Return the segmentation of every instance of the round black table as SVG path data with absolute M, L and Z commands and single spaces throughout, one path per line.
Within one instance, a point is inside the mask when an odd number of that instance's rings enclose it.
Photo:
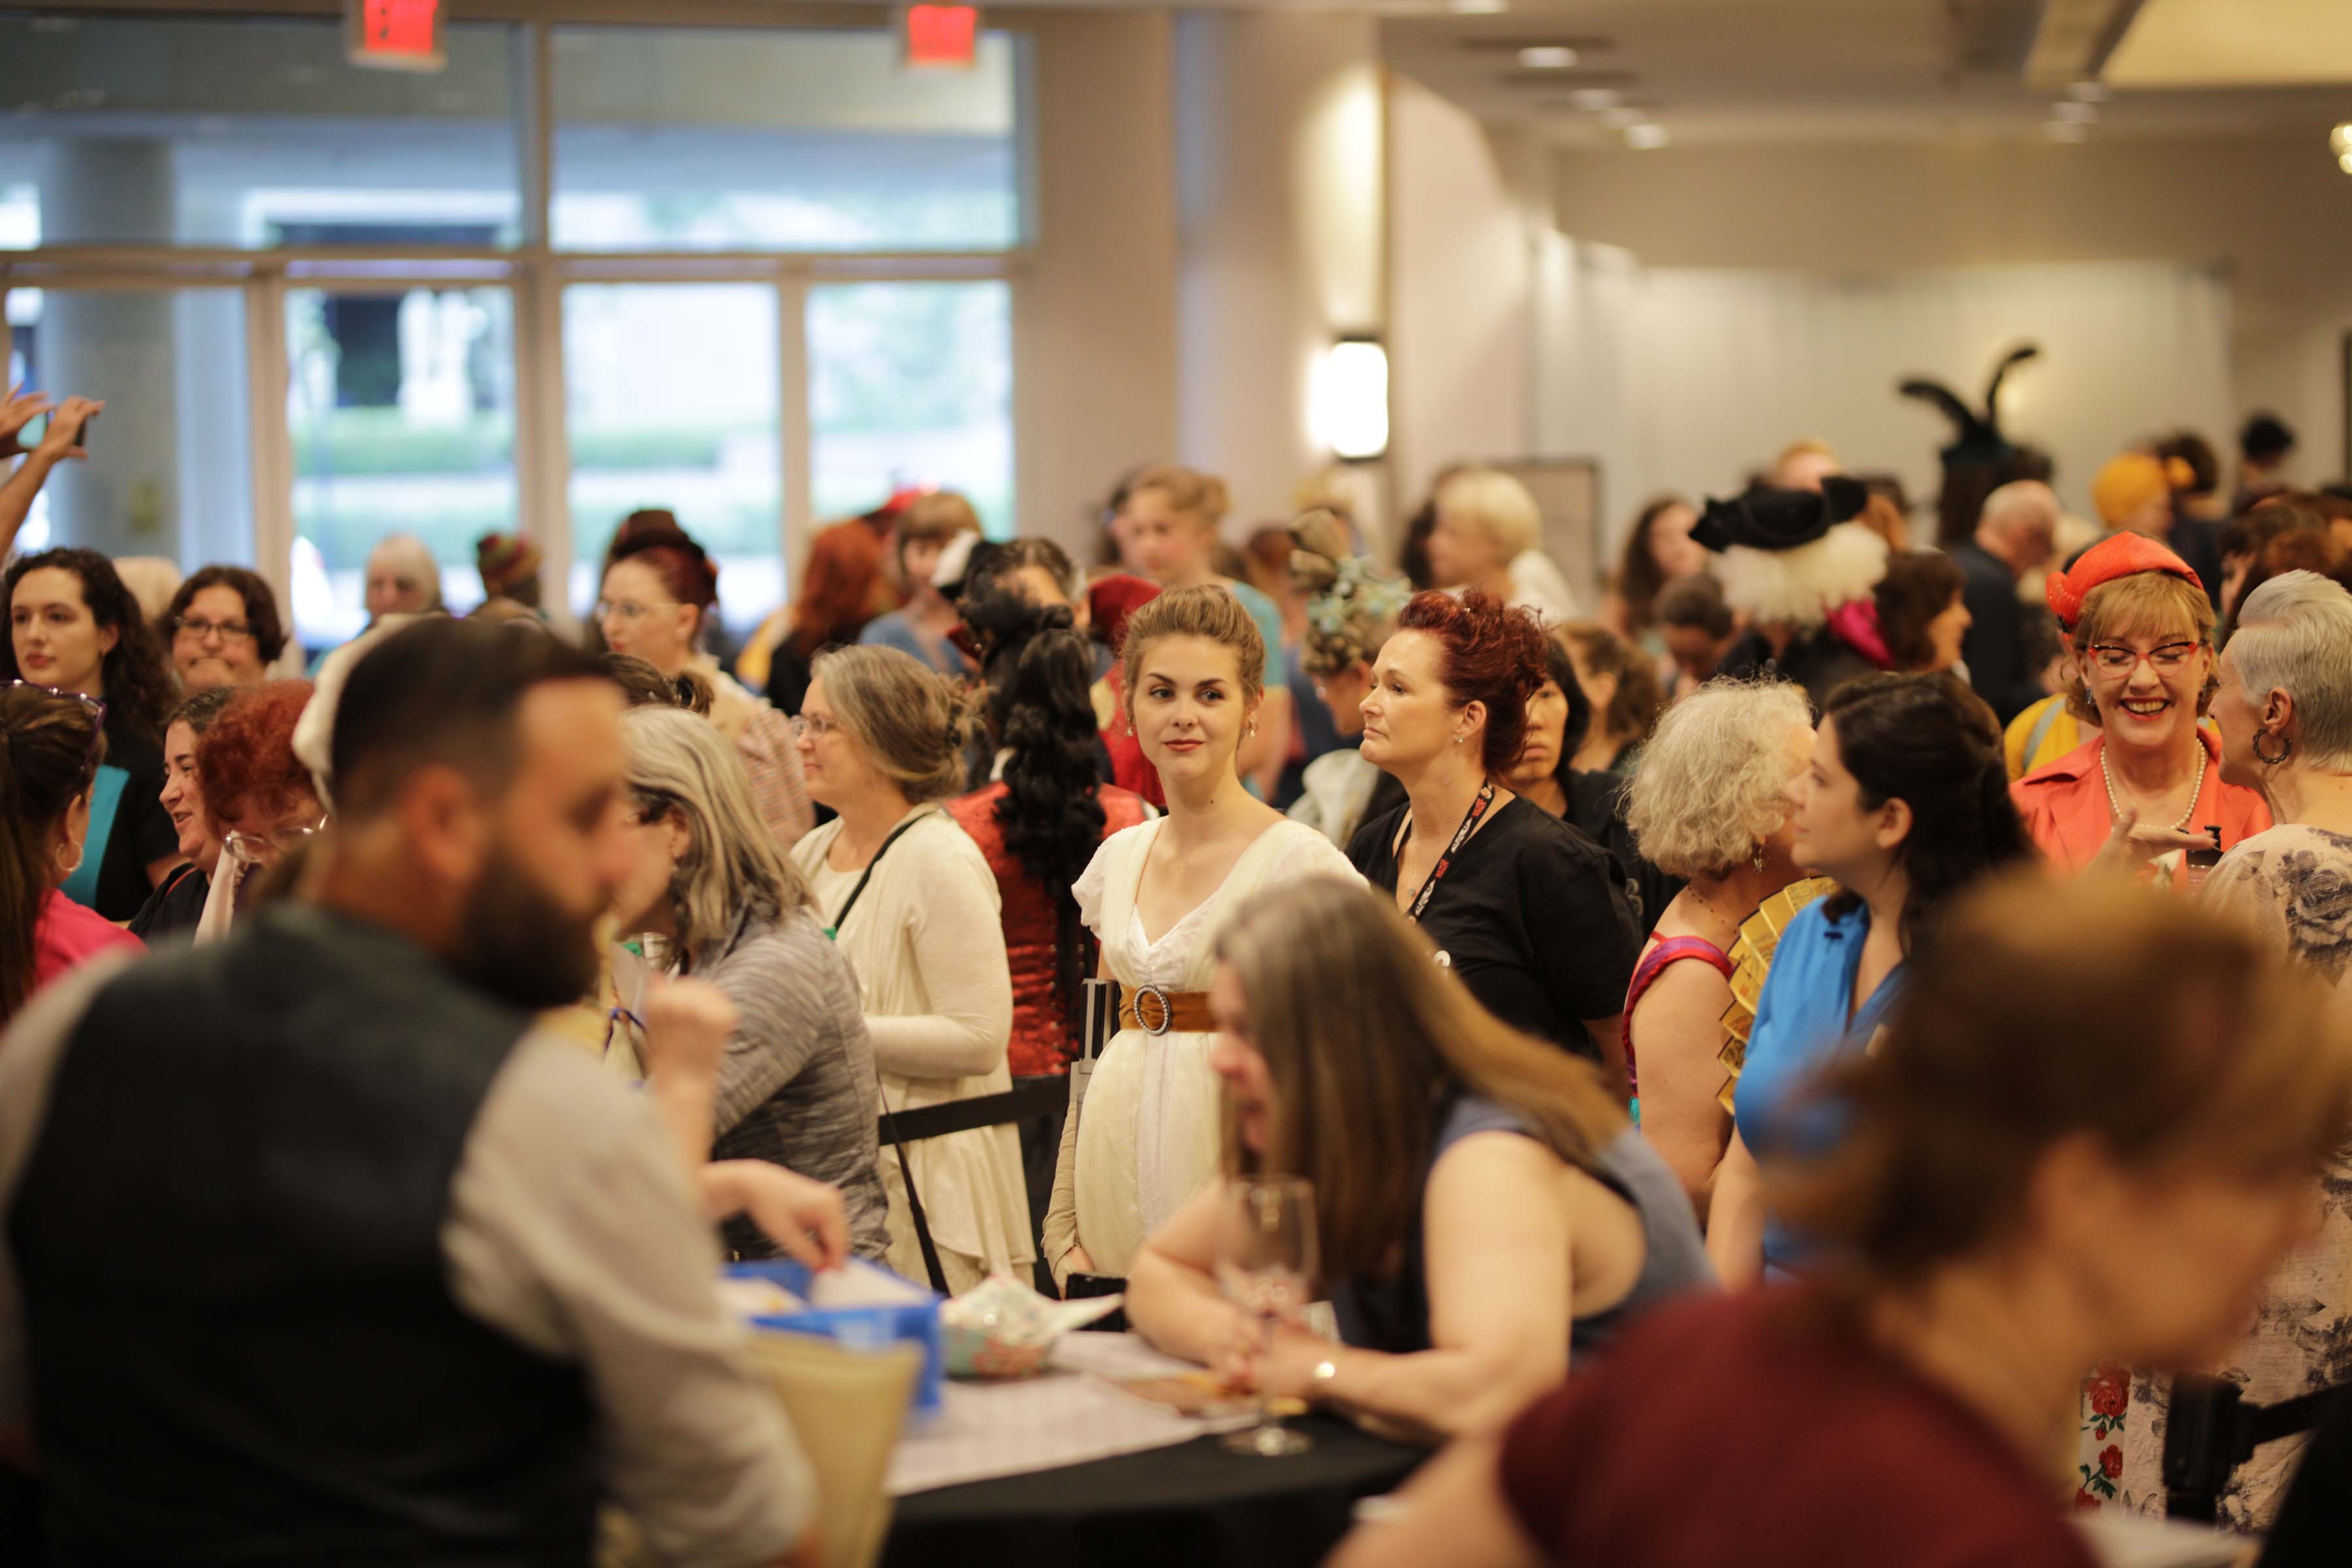
M 1229 1453 L 1215 1437 L 1057 1468 L 919 1492 L 898 1500 L 882 1562 L 886 1568 L 1067 1568 L 1094 1563 L 1111 1568 L 1214 1564 L 1219 1568 L 1307 1568 L 1322 1560 L 1348 1531 L 1356 1500 L 1394 1489 L 1427 1455 L 1425 1450 L 1371 1437 L 1334 1416 L 1310 1415 L 1288 1424 L 1316 1439 L 1312 1451 L 1271 1459 Z

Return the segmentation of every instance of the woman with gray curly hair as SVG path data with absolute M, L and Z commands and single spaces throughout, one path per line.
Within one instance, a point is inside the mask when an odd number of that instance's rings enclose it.
M 1633 972 L 1625 1004 L 1626 1059 L 1635 1077 L 1636 1123 L 1677 1173 L 1703 1220 L 1731 1128 L 1722 1092 L 1726 1081 L 1724 1015 L 1733 1003 L 1731 950 L 1749 915 L 1801 875 L 1790 855 L 1787 788 L 1807 767 L 1813 738 L 1805 691 L 1790 682 L 1717 679 L 1675 704 L 1659 722 L 1631 789 L 1625 816 L 1645 859 L 1688 882 L 1663 911 Z

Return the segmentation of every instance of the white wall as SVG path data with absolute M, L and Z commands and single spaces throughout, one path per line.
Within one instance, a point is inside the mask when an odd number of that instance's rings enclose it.
M 1096 538 L 1087 513 L 1128 467 L 1169 458 L 1177 447 L 1176 237 L 1172 94 L 1172 26 L 1165 12 L 1072 10 L 1034 14 L 1034 124 L 1038 173 L 1034 262 L 1016 285 L 1015 395 L 1019 403 L 1018 489 L 1022 531 L 1054 536 L 1091 560 Z
M 1383 331 L 1381 101 L 1375 20 L 1368 15 L 1293 12 L 1188 11 L 1177 14 L 1174 75 L 1179 225 L 1178 458 L 1226 478 L 1234 504 L 1227 532 L 1236 539 L 1259 521 L 1289 517 L 1297 486 L 1328 460 L 1309 420 L 1309 389 L 1318 363 L 1339 333 Z
M 1619 256 L 1570 270 L 1567 289 L 1548 274 L 1539 305 L 1543 339 L 1540 443 L 1557 455 L 1597 454 L 1602 459 L 1609 541 L 1615 541 L 1643 499 L 1658 490 L 1727 495 L 1793 437 L 1826 438 L 1851 467 L 1898 471 L 1914 498 L 1931 498 L 1939 480 L 1936 450 L 1952 437 L 1951 426 L 1934 407 L 1895 395 L 1895 383 L 1913 374 L 1935 374 L 1973 405 L 1998 353 L 2020 339 L 2039 342 L 2043 357 L 2013 372 L 2003 390 L 2004 427 L 2053 453 L 2062 498 L 2087 513 L 2089 479 L 2106 458 L 2140 435 L 2179 424 L 2217 432 L 2230 424 L 2231 286 L 2215 269 L 2174 262 L 2094 262 L 1892 272 L 1865 277 L 1761 269 L 1644 268 Z
M 1488 128 L 1453 103 L 1404 76 L 1388 78 L 1390 332 L 1391 373 L 1391 469 L 1399 510 L 1415 508 L 1439 468 L 1461 458 L 1519 458 L 1534 453 L 1534 280 L 1547 207 L 1533 151 L 1511 132 Z
M 1980 142 L 1961 144 L 1561 152 L 1552 161 L 1556 220 L 1565 233 L 1628 248 L 1652 268 L 1766 268 L 1861 278 L 1927 268 L 2152 259 L 2225 269 L 2235 284 L 2224 407 L 2211 407 L 2211 387 L 2180 387 L 2176 421 L 2197 419 L 2226 452 L 2239 415 L 2256 406 L 2274 407 L 2303 435 L 2294 472 L 2314 482 L 2345 471 L 2341 341 L 2352 320 L 2352 183 L 2335 167 L 2318 128 L 2307 133 L 2181 141 Z M 1982 359 L 1937 367 L 1951 380 L 1981 383 Z M 2041 374 L 2046 388 L 2063 371 L 2054 363 Z

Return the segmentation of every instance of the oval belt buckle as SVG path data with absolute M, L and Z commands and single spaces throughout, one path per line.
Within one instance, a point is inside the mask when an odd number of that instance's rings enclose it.
M 1163 988 L 1152 984 L 1138 987 L 1131 1005 L 1138 1025 L 1147 1033 L 1155 1037 L 1167 1035 L 1172 1025 L 1172 1004 Z M 1142 1005 L 1148 998 L 1157 1003 L 1159 1016 L 1157 1023 L 1149 1020 Z

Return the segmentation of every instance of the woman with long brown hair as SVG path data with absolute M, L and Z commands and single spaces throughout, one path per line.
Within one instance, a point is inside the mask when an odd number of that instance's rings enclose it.
M 82 860 L 90 823 L 90 799 L 105 748 L 102 701 L 77 693 L 57 692 L 19 681 L 0 688 L 0 1025 L 13 1018 L 37 986 L 111 946 L 142 944 L 93 911 L 67 899 L 58 889 Z
M 1416 1435 L 1443 1436 L 1495 1426 L 1658 1300 L 1711 1279 L 1690 1205 L 1671 1169 L 1634 1133 L 1596 1066 L 1497 1023 L 1433 957 L 1432 943 L 1384 900 L 1336 879 L 1308 878 L 1266 897 L 1223 933 L 1212 1000 L 1220 1033 L 1211 1061 L 1226 1087 L 1223 1173 L 1155 1234 L 1133 1268 L 1125 1305 L 1135 1326 L 1165 1351 L 1217 1364 L 1232 1378 Z M 1342 1345 L 1287 1325 L 1262 1348 L 1253 1322 L 1221 1293 L 1214 1275 L 1217 1215 L 1233 1181 L 1260 1171 L 1300 1174 L 1313 1184 L 1324 1289 L 1337 1310 Z

